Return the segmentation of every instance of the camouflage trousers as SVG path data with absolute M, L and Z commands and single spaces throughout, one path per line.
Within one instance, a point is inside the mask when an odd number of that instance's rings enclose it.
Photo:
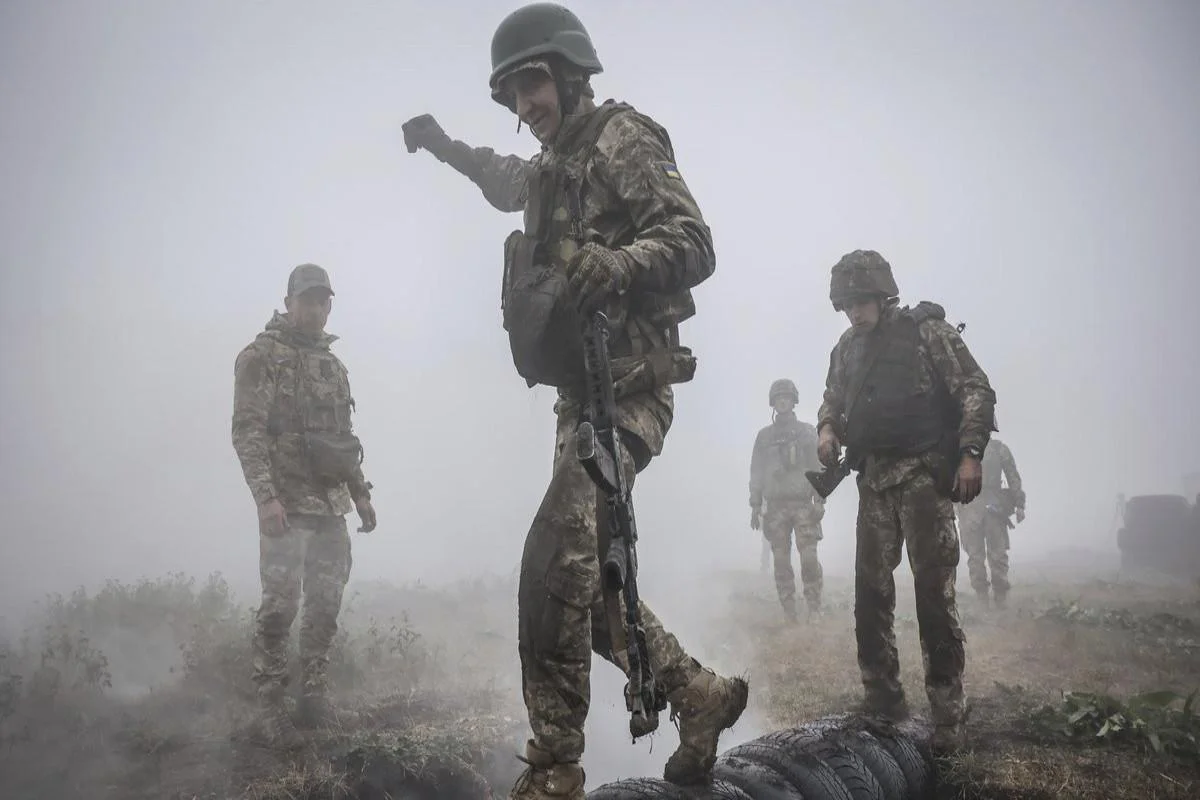
M 551 754 L 557 763 L 579 761 L 584 751 L 584 725 L 590 705 L 590 671 L 593 651 L 627 672 L 623 652 L 615 655 L 600 580 L 600 554 L 607 548 L 606 511 L 597 489 L 576 457 L 575 421 L 567 414 L 560 419 L 551 481 L 529 531 L 522 556 L 518 593 L 519 649 L 524 697 L 535 746 Z M 653 671 L 667 692 L 684 687 L 700 672 L 700 667 L 644 603 L 639 604 Z M 629 481 L 634 480 L 634 463 L 626 452 L 622 465 Z M 624 606 L 618 602 L 622 619 Z
M 1006 595 L 1010 587 L 1008 578 L 1009 564 L 1008 552 L 1010 545 L 1009 530 L 1006 519 L 994 513 L 989 513 L 979 497 L 970 504 L 959 507 L 960 532 L 963 550 L 967 553 L 967 565 L 971 583 L 976 592 L 987 594 L 990 585 L 997 595 Z
M 262 601 L 257 613 L 254 643 L 254 677 L 260 696 L 282 693 L 288 683 L 289 634 L 303 595 L 304 610 L 299 635 L 302 688 L 305 694 L 320 693 L 326 689 L 329 647 L 337 631 L 337 619 L 351 566 L 351 544 L 344 516 L 289 514 L 289 527 L 281 537 L 260 536 L 260 575 L 263 592 Z
M 819 609 L 823 580 L 823 570 L 818 558 L 817 545 L 823 537 L 820 520 L 823 514 L 823 507 L 816 505 L 810 500 L 768 500 L 763 522 L 763 534 L 772 549 L 775 583 L 780 601 L 787 613 L 794 613 L 795 579 L 791 559 L 792 537 L 795 533 L 795 543 L 799 556 L 804 596 L 810 610 Z
M 886 707 L 903 697 L 894 629 L 895 587 L 893 574 L 901 559 L 901 548 L 905 546 L 914 579 L 917 618 L 925 673 L 925 685 L 935 725 L 957 724 L 963 717 L 964 635 L 959 623 L 955 592 L 956 568 L 960 557 L 952 502 L 937 493 L 932 476 L 923 470 L 901 484 L 876 492 L 861 477 L 858 483 L 860 498 L 857 526 L 855 621 L 859 665 L 868 703 Z

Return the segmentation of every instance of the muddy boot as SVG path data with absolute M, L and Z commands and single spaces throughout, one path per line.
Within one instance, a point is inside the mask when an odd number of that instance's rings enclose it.
M 309 729 L 327 728 L 336 722 L 336 716 L 327 696 L 323 693 L 303 694 L 297 703 L 297 723 L 300 728 Z
M 298 749 L 304 744 L 304 739 L 295 726 L 286 706 L 282 690 L 273 690 L 260 695 L 260 711 L 259 722 L 264 742 L 273 748 L 289 751 Z
M 579 762 L 567 763 L 559 763 L 547 752 L 536 746 L 530 739 L 526 746 L 526 757 L 520 759 L 528 765 L 526 769 L 518 778 L 508 796 L 509 800 L 586 800 L 584 789 L 585 773 Z
M 743 713 L 748 701 L 748 684 L 744 679 L 722 677 L 706 667 L 688 685 L 669 694 L 673 720 L 678 718 L 680 746 L 669 758 L 664 769 L 664 777 L 667 781 L 681 785 L 703 782 L 708 778 L 716 755 L 718 739 L 721 732 L 733 726 Z
M 988 591 L 985 587 L 984 589 L 976 589 L 976 595 L 977 601 L 979 605 L 983 610 L 987 610 L 989 607 L 989 596 Z
M 782 604 L 783 608 L 784 621 L 788 626 L 798 624 L 799 619 L 794 602 L 785 602 Z
M 994 595 L 994 605 L 996 609 L 1001 610 L 1005 609 L 1007 606 L 1007 591 L 996 591 Z
M 930 748 L 934 756 L 939 757 L 951 755 L 962 749 L 966 743 L 962 724 L 938 724 L 935 728 L 930 740 Z

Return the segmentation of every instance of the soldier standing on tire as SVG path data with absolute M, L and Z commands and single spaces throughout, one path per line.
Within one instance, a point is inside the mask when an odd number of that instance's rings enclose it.
M 270 743 L 289 750 L 302 742 L 284 702 L 288 679 L 288 636 L 303 596 L 304 610 L 299 636 L 302 687 L 298 709 L 300 722 L 309 728 L 328 723 L 331 713 L 327 696 L 328 651 L 337 630 L 337 619 L 351 567 L 351 543 L 344 517 L 354 505 L 367 533 L 376 527 L 376 515 L 361 467 L 362 448 L 351 426 L 353 403 L 346 368 L 329 347 L 338 338 L 324 332 L 334 294 L 326 270 L 312 263 L 297 266 L 289 276 L 284 315 L 276 312 L 264 331 L 236 357 L 231 439 L 258 510 L 262 601 L 257 613 L 254 641 L 254 675 L 265 736 Z
M 805 471 L 820 468 L 817 452 L 817 433 L 815 427 L 797 419 L 794 409 L 799 399 L 798 390 L 792 380 L 778 379 L 769 388 L 769 403 L 773 410 L 773 422 L 758 432 L 752 452 L 750 474 L 751 529 L 761 530 L 772 551 L 776 589 L 786 620 L 796 622 L 795 579 L 791 561 L 792 534 L 799 554 L 805 602 L 810 616 L 820 611 L 823 573 L 816 548 L 823 537 L 821 523 L 824 513 L 824 502 L 805 477 Z
M 1008 578 L 1010 539 L 1010 514 L 1015 513 L 1018 525 L 1025 517 L 1025 496 L 1020 475 L 1010 448 L 996 437 L 992 437 L 982 460 L 983 482 L 980 497 L 972 504 L 956 504 L 963 550 L 967 553 L 970 581 L 979 601 L 986 609 L 989 598 L 989 567 L 991 575 L 990 584 L 997 608 L 1004 608 L 1010 587 Z
M 451 140 L 430 115 L 419 116 L 404 124 L 408 150 L 425 149 L 473 181 L 497 210 L 525 212 L 525 231 L 514 231 L 506 241 L 503 310 L 515 366 L 527 383 L 558 387 L 556 452 L 550 484 L 526 538 L 518 591 L 519 643 L 524 697 L 533 734 L 526 747 L 526 768 L 509 795 L 512 800 L 584 800 L 584 725 L 589 708 L 592 650 L 626 670 L 622 653 L 613 651 L 613 629 L 600 582 L 599 556 L 606 546 L 596 520 L 603 511 L 596 488 L 576 456 L 576 431 L 583 409 L 581 317 L 594 309 L 604 310 L 610 324 L 610 348 L 624 468 L 631 481 L 661 450 L 675 410 L 672 384 L 690 380 L 696 364 L 688 349 L 678 346 L 678 325 L 695 313 L 691 290 L 716 268 L 711 234 L 675 162 L 669 138 L 662 126 L 623 103 L 594 104 L 590 76 L 602 70 L 588 32 L 573 12 L 554 4 L 538 3 L 518 9 L 501 22 L 492 40 L 491 96 L 529 126 L 542 148 L 532 161 Z M 677 784 L 702 783 L 710 774 L 721 732 L 734 724 L 745 708 L 749 690 L 744 680 L 720 676 L 700 665 L 644 604 L 641 611 L 652 666 L 679 721 L 680 747 L 668 758 L 663 777 Z
M 844 256 L 832 269 L 830 297 L 835 310 L 845 312 L 851 324 L 832 351 L 823 402 L 818 413 L 819 457 L 826 467 L 837 467 L 842 446 L 846 444 L 846 463 L 858 472 L 859 501 L 855 593 L 856 638 L 867 712 L 903 719 L 909 711 L 900 678 L 894 631 L 895 586 L 893 574 L 906 548 L 914 578 L 917 616 L 925 669 L 925 682 L 935 728 L 931 744 L 939 752 L 955 751 L 962 743 L 964 640 L 956 606 L 955 581 L 960 546 L 954 519 L 954 501 L 971 502 L 981 491 L 983 454 L 993 429 L 995 396 L 987 378 L 954 327 L 945 322 L 943 308 L 927 301 L 912 308 L 898 306 L 898 291 L 889 263 L 875 251 L 857 250 Z

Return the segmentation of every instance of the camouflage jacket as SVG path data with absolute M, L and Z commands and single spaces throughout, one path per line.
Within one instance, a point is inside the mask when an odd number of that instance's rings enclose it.
M 630 288 L 620 301 L 629 304 L 653 294 L 653 312 L 679 322 L 695 313 L 690 290 L 713 274 L 716 265 L 711 233 L 678 168 L 667 132 L 651 118 L 631 108 L 618 109 L 603 127 L 578 179 L 582 227 L 590 240 L 623 253 L 634 270 Z M 613 112 L 611 101 L 596 110 L 568 117 L 553 140 L 531 159 L 499 154 L 487 147 L 472 148 L 460 141 L 453 141 L 444 160 L 476 184 L 491 205 L 503 212 L 524 211 L 527 233 L 536 210 L 531 202 L 532 184 L 538 174 L 559 165 L 576 170 L 581 147 L 593 147 L 580 136 L 592 114 Z M 663 433 L 673 417 L 673 392 L 668 384 L 651 391 L 619 399 L 619 425 L 642 439 L 654 456 L 661 452 Z M 637 313 L 626 314 L 626 341 L 646 341 L 645 350 L 663 346 L 663 333 Z M 571 413 L 580 401 L 560 389 L 559 413 Z M 614 356 L 623 346 L 614 341 Z
M 346 408 L 353 408 L 347 369 L 329 348 L 338 337 L 324 333 L 318 340 L 303 335 L 294 328 L 286 314 L 275 313 L 264 331 L 236 357 L 232 425 L 232 441 L 249 488 L 257 505 L 277 497 L 289 513 L 340 515 L 350 512 L 353 497 L 369 496 L 369 487 L 359 468 L 352 482 L 329 489 L 314 485 L 304 452 L 302 426 L 296 422 L 303 408 L 310 406 L 309 400 L 333 401 Z
M 959 434 L 961 447 L 987 448 L 993 426 L 995 397 L 986 374 L 977 363 L 956 329 L 943 319 L 926 319 L 919 324 L 920 384 L 928 386 L 940 380 L 962 412 Z M 856 337 L 862 335 L 851 327 L 841 337 L 831 353 L 823 402 L 818 411 L 818 430 L 829 424 L 840 437 L 845 437 L 842 427 L 847 401 L 848 360 L 852 352 L 862 353 L 862 348 L 854 346 Z M 862 479 L 875 491 L 882 491 L 907 481 L 917 470 L 934 468 L 929 459 L 937 457 L 933 453 L 920 456 L 899 457 L 868 454 Z M 879 324 L 884 327 L 901 310 L 895 304 L 885 306 Z
M 769 503 L 787 500 L 812 500 L 817 496 L 804 474 L 806 470 L 820 470 L 821 466 L 817 458 L 817 432 L 813 426 L 797 419 L 793 412 L 776 415 L 773 423 L 759 430 L 752 452 L 750 470 L 750 506 L 761 509 L 764 499 Z
M 985 504 L 999 498 L 1002 487 L 1002 476 L 1008 488 L 1014 490 L 1018 497 L 1023 497 L 1022 481 L 1010 448 L 1003 442 L 997 439 L 992 439 L 986 451 L 982 462 L 983 472 L 983 500 Z M 1019 502 L 1016 506 L 1023 508 L 1025 503 Z

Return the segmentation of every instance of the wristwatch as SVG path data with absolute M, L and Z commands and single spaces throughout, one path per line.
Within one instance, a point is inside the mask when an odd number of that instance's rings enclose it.
M 977 460 L 981 460 L 983 454 L 981 449 L 973 444 L 962 448 L 962 454 L 968 455 Z

